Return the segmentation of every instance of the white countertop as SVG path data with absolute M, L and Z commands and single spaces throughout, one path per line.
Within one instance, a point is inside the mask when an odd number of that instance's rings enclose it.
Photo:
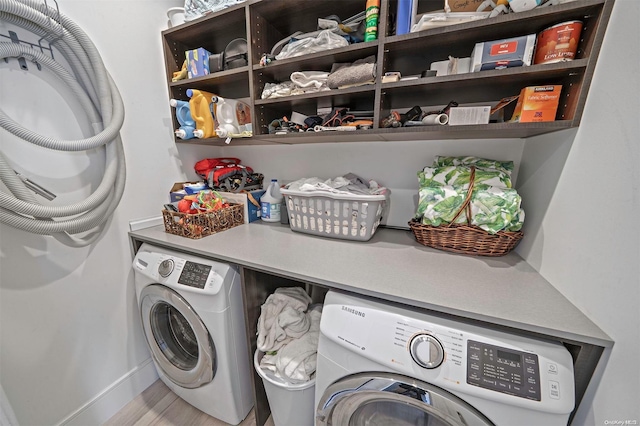
M 614 344 L 606 334 L 519 256 L 513 253 L 498 258 L 465 256 L 438 251 L 418 244 L 410 231 L 386 229 L 379 229 L 369 242 L 358 242 L 328 238 L 293 232 L 287 225 L 265 223 L 259 221 L 196 240 L 165 233 L 163 225 L 130 232 L 132 239 L 185 251 L 306 282 L 314 283 L 414 306 L 536 333 L 607 347 Z

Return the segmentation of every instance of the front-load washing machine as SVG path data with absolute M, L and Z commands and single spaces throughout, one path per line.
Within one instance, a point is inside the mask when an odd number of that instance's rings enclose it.
M 227 423 L 238 424 L 246 417 L 253 405 L 249 357 L 239 272 L 231 265 L 143 244 L 136 255 L 133 264 L 136 291 L 144 332 L 155 366 L 162 381 L 175 393 L 187 402 L 204 412 Z
M 574 406 L 574 381 L 572 357 L 565 347 L 558 343 L 524 337 L 392 305 L 329 290 L 324 303 L 317 357 L 316 384 L 316 425 L 454 425 L 539 426 L 566 425 Z

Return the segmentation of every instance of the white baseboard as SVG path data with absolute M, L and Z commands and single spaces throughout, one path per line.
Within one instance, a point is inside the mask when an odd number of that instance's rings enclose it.
M 123 407 L 158 379 L 158 375 L 151 358 L 149 358 L 123 376 L 89 402 L 61 421 L 58 425 L 73 426 L 99 425 L 104 423 L 115 414 Z

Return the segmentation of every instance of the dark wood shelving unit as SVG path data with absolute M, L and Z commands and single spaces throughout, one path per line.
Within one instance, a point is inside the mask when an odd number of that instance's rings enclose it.
M 381 0 L 378 40 L 276 61 L 264 66 L 259 64 L 262 55 L 269 52 L 277 42 L 297 31 L 315 32 L 318 18 L 334 14 L 344 20 L 364 10 L 365 1 L 251 0 L 162 32 L 169 96 L 187 101 L 186 88 L 205 90 L 229 98 L 240 99 L 251 104 L 254 138 L 241 140 L 242 144 L 287 144 L 339 142 L 455 139 L 524 138 L 579 126 L 591 81 L 614 0 L 577 0 L 561 4 L 402 35 L 394 35 L 393 17 L 398 0 Z M 419 79 L 382 84 L 379 77 L 388 71 L 400 71 L 404 76 L 418 75 L 436 61 L 446 60 L 449 56 L 468 57 L 477 42 L 539 33 L 550 26 L 572 20 L 582 20 L 583 28 L 576 57 L 573 61 Z M 478 104 L 493 105 L 504 97 L 517 95 L 524 86 L 561 84 L 563 88 L 556 121 L 541 123 L 491 123 L 487 125 L 381 128 L 379 122 L 393 110 L 403 112 L 416 105 L 424 108 L 443 106 L 453 99 L 461 105 Z M 270 99 L 260 99 L 265 84 L 287 81 L 294 71 L 330 71 L 333 63 L 349 63 L 372 55 L 376 57 L 377 81 L 373 85 Z M 373 129 L 354 132 L 341 132 L 268 135 L 268 123 L 294 111 L 313 116 L 319 107 L 329 106 L 375 111 Z M 222 52 L 229 41 L 244 37 L 248 42 L 249 65 L 187 80 L 171 82 L 171 75 L 182 66 L 185 50 L 203 47 L 213 53 Z M 443 0 L 419 0 L 418 14 L 442 10 Z M 212 139 L 175 141 L 226 147 L 223 140 Z M 513 109 L 513 105 L 505 110 L 505 118 Z M 179 127 L 174 115 L 174 127 Z

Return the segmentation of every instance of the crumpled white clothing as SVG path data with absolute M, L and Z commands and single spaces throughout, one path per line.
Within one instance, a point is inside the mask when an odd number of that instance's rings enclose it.
M 287 336 L 294 339 L 302 336 L 308 331 L 310 326 L 309 319 L 306 315 L 301 315 L 301 312 L 290 306 L 285 306 L 277 318 L 277 323 L 279 328 L 285 331 Z
M 345 194 L 350 195 L 354 194 L 363 195 L 378 195 L 387 193 L 387 189 L 379 185 L 376 181 L 372 180 L 367 181 L 352 173 L 332 179 L 323 180 L 317 177 L 307 178 L 303 178 L 287 184 L 286 188 L 295 191 L 323 191 L 335 194 Z
M 278 289 L 268 297 L 261 307 L 261 314 L 258 321 L 258 327 L 257 348 L 263 352 L 268 352 L 277 350 L 295 338 L 299 337 L 308 331 L 310 324 L 305 312 L 312 300 L 303 289 L 299 287 L 284 287 Z
M 261 95 L 261 99 L 271 99 L 288 96 L 292 96 L 293 83 L 290 81 L 279 83 L 266 83 Z
M 260 366 L 275 373 L 286 380 L 292 383 L 301 383 L 309 381 L 316 370 L 317 364 L 317 350 L 319 338 L 322 305 L 316 305 L 311 308 L 307 314 L 310 322 L 310 327 L 307 333 L 297 339 L 293 340 L 283 347 L 274 355 L 265 354 L 261 361 Z

